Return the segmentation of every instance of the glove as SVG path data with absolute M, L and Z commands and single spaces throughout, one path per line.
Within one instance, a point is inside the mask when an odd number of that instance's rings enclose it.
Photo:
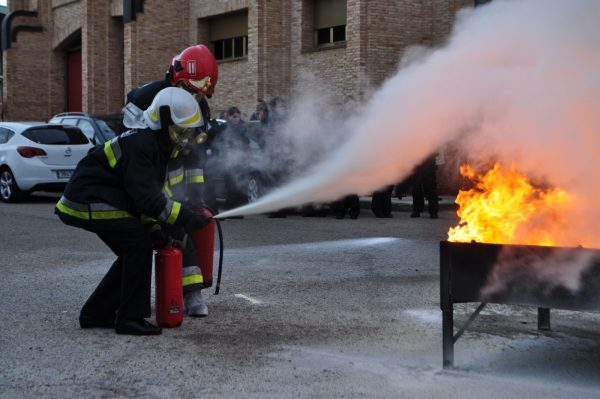
M 185 238 L 184 236 L 184 240 L 180 241 L 175 239 L 171 239 L 168 245 L 174 248 L 180 249 L 181 250 L 185 249 Z
M 210 223 L 211 219 L 203 215 L 193 214 L 186 223 L 184 227 L 185 232 L 190 235 L 196 231 L 202 229 Z
M 162 229 L 159 224 L 155 223 L 150 228 L 150 233 L 154 251 L 155 250 L 158 250 L 163 248 L 170 244 L 171 239 Z

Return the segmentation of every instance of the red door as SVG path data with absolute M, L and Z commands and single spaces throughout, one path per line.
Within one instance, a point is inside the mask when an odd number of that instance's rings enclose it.
M 68 111 L 75 112 L 82 112 L 82 59 L 81 50 L 71 51 L 67 53 L 67 99 Z

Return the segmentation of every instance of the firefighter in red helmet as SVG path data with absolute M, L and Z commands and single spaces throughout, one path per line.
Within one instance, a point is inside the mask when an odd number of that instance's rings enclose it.
M 194 207 L 216 208 L 211 186 L 205 183 L 206 162 L 211 153 L 209 145 L 219 130 L 218 124 L 210 118 L 210 111 L 207 101 L 213 94 L 218 80 L 218 65 L 211 51 L 205 45 L 199 44 L 187 48 L 173 58 L 164 79 L 152 82 L 130 91 L 127 95 L 127 103 L 124 108 L 124 125 L 129 128 L 133 128 L 144 125 L 142 110 L 146 109 L 156 94 L 162 89 L 173 86 L 181 88 L 192 94 L 198 103 L 205 122 L 195 142 L 182 146 L 172 154 L 168 164 L 167 178 L 164 187 L 165 193 L 173 200 L 180 201 Z M 190 316 L 203 317 L 208 315 L 208 308 L 202 296 L 201 290 L 210 286 L 204 279 L 191 240 L 181 228 L 162 224 L 153 226 L 156 250 L 166 243 L 172 238 L 183 242 L 183 277 L 184 303 L 186 314 Z
M 192 93 L 200 93 L 210 98 L 214 92 L 214 89 L 218 79 L 218 68 L 216 60 L 213 55 L 207 47 L 200 44 L 186 49 L 180 54 L 172 59 L 171 65 L 169 68 L 170 78 L 173 85 L 180 86 Z
M 124 118 L 123 124 L 128 128 L 135 128 L 139 125 L 143 126 L 142 113 L 150 104 L 157 93 L 162 89 L 173 86 L 182 88 L 196 97 L 206 122 L 210 119 L 210 112 L 206 98 L 210 98 L 213 94 L 218 80 L 218 65 L 213 55 L 205 45 L 199 44 L 187 48 L 173 58 L 164 79 L 151 82 L 130 91 L 127 95 L 127 102 L 123 110 Z
M 204 227 L 210 222 L 209 218 L 199 215 L 189 206 L 166 196 L 163 191 L 168 163 L 171 155 L 181 144 L 194 141 L 199 133 L 196 128 L 202 126 L 203 121 L 198 104 L 192 95 L 179 88 L 170 87 L 160 91 L 142 116 L 145 128 L 133 129 L 109 141 L 89 154 L 80 161 L 61 198 L 56 205 L 55 212 L 64 223 L 93 232 L 117 255 L 117 259 L 82 308 L 79 319 L 81 328 L 114 328 L 118 334 L 145 335 L 161 334 L 161 329 L 145 320 L 151 313 L 150 299 L 153 244 L 151 230 L 143 223 L 144 219 L 151 218 L 172 226 L 178 226 L 190 234 Z

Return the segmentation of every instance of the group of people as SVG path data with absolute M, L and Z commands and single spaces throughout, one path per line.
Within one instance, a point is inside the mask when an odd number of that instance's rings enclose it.
M 210 218 L 199 212 L 199 208 L 217 209 L 216 198 L 206 178 L 211 172 L 211 159 L 223 160 L 219 153 L 229 154 L 231 159 L 244 162 L 252 141 L 262 149 L 268 144 L 276 146 L 280 138 L 276 131 L 287 116 L 286 101 L 278 96 L 268 102 L 259 99 L 252 119 L 261 127 L 250 136 L 238 107 L 230 107 L 225 115 L 227 122 L 225 129 L 212 118 L 207 100 L 213 95 L 218 79 L 218 66 L 213 54 L 202 44 L 187 48 L 173 58 L 164 79 L 151 82 L 129 91 L 123 113 L 123 123 L 129 130 L 96 149 L 81 160 L 54 210 L 64 224 L 94 232 L 117 256 L 107 273 L 82 307 L 79 318 L 80 328 L 112 328 L 119 334 L 144 335 L 160 334 L 162 329 L 146 320 L 151 314 L 150 294 L 153 251 L 169 245 L 179 245 L 183 252 L 183 287 L 185 312 L 189 316 L 202 317 L 208 315 L 208 308 L 200 292 L 211 284 L 204 281 L 190 236 L 210 223 Z M 437 217 L 437 195 L 433 196 L 435 182 L 431 185 L 431 170 L 426 163 L 416 169 L 410 181 L 416 203 L 412 216 L 417 218 L 423 210 L 423 194 L 428 198 L 430 217 Z M 358 195 L 350 195 L 328 205 L 339 220 L 347 214 L 355 220 L 360 212 Z M 227 207 L 239 206 L 248 199 L 239 190 L 234 174 L 226 166 Z M 391 210 L 391 190 L 387 188 L 373 196 L 376 217 L 389 217 Z M 272 176 L 274 185 L 280 184 L 289 167 L 287 154 L 279 176 Z M 286 211 L 273 212 L 269 217 L 284 217 Z
M 371 208 L 376 217 L 381 218 L 387 218 L 392 217 L 392 197 L 394 193 L 400 200 L 409 190 L 412 194 L 412 211 L 410 215 L 411 218 L 418 218 L 425 209 L 425 200 L 427 200 L 427 210 L 431 219 L 438 219 L 439 199 L 437 189 L 437 180 L 436 176 L 437 172 L 436 154 L 432 154 L 414 168 L 411 174 L 401 182 L 394 185 L 390 185 L 373 193 L 372 196 Z
M 210 145 L 214 156 L 208 166 L 208 174 L 212 172 L 223 177 L 224 183 L 224 205 L 215 207 L 227 210 L 243 205 L 248 202 L 248 184 L 251 172 L 260 172 L 263 183 L 268 182 L 271 187 L 280 185 L 290 171 L 292 155 L 284 149 L 289 148 L 280 134 L 282 124 L 285 120 L 287 113 L 286 101 L 281 97 L 275 97 L 268 102 L 260 98 L 256 105 L 255 111 L 248 122 L 244 120 L 242 113 L 237 106 L 232 106 L 220 114 L 220 119 L 225 122 L 218 135 Z M 282 216 L 286 213 L 275 213 Z M 277 147 L 277 152 L 272 150 Z
M 230 154 L 230 159 L 247 159 L 253 139 L 260 148 L 264 148 L 269 140 L 276 140 L 275 129 L 267 127 L 271 124 L 283 122 L 286 114 L 285 100 L 279 96 L 268 102 L 259 99 L 250 121 L 260 121 L 260 128 L 250 132 L 239 108 L 234 106 L 221 113 L 220 118 L 226 121 L 227 125 L 217 138 L 214 146 L 218 151 Z M 394 185 L 389 185 L 372 193 L 371 210 L 377 218 L 392 218 L 392 196 L 402 199 L 408 192 L 412 197 L 412 211 L 409 217 L 418 218 L 425 210 L 425 200 L 427 200 L 427 210 L 431 219 L 438 218 L 439 203 L 436 174 L 437 173 L 436 154 L 432 154 L 414 168 L 412 173 L 404 180 Z M 298 211 L 303 216 L 324 216 L 331 214 L 337 219 L 343 219 L 347 216 L 356 220 L 360 214 L 360 202 L 358 194 L 351 194 L 327 204 L 302 206 Z M 236 170 L 244 166 L 234 165 L 221 159 L 216 160 L 224 169 L 225 185 L 225 209 L 231 209 L 245 204 L 248 200 L 247 193 L 241 190 Z M 340 106 L 342 113 L 355 107 L 355 99 L 351 96 L 346 96 Z M 270 213 L 268 217 L 285 217 L 290 209 Z

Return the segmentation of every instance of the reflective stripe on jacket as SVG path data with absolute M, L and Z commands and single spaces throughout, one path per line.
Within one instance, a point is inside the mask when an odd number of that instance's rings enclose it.
M 104 203 L 98 203 L 82 204 L 73 202 L 62 196 L 56 205 L 56 208 L 63 213 L 79 219 L 88 220 L 92 220 L 94 219 L 99 220 L 116 219 L 129 218 L 133 217 L 129 212 L 120 210 Z
M 166 176 L 167 165 L 173 148 L 173 143 L 169 138 L 167 132 L 146 129 L 129 131 L 111 140 L 82 159 L 79 163 L 65 190 L 63 197 L 56 205 L 56 211 L 74 218 L 86 220 L 115 219 L 145 215 L 169 224 L 184 226 L 194 213 L 179 202 L 166 197 L 162 190 Z
M 163 189 L 163 192 L 171 199 L 184 202 L 189 202 L 198 205 L 202 202 L 203 194 L 204 172 L 202 168 L 200 159 L 193 152 L 185 152 L 175 151 L 172 155 L 168 163 L 167 170 L 167 175 Z
M 118 141 L 120 137 L 116 137 L 111 140 L 105 142 L 104 147 L 104 152 L 109 163 L 110 167 L 114 168 L 117 162 L 121 157 L 121 150 Z
M 185 171 L 186 178 L 186 182 L 189 184 L 204 183 L 204 174 L 203 169 L 199 168 L 193 168 Z

